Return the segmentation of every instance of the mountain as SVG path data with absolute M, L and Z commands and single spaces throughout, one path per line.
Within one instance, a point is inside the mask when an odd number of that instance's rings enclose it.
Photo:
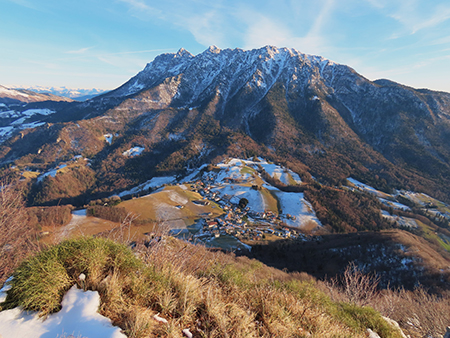
M 199 239 L 214 246 L 221 237 L 229 244 L 231 234 L 252 250 L 249 254 L 269 265 L 290 270 L 300 278 L 306 271 L 323 280 L 327 276 L 339 276 L 350 260 L 366 272 L 380 272 L 380 286 L 393 285 L 413 289 L 421 283 L 438 295 L 423 312 L 438 308 L 433 304 L 447 304 L 450 281 L 450 166 L 450 93 L 411 88 L 388 80 L 370 81 L 351 68 L 320 57 L 303 54 L 293 49 L 268 46 L 253 50 L 211 48 L 195 56 L 183 49 L 173 54 L 162 54 L 122 86 L 83 102 L 32 102 L 21 105 L 0 104 L 0 179 L 17 180 L 31 212 L 29 216 L 43 236 L 50 236 L 43 220 L 67 213 L 71 205 L 115 222 L 134 211 L 142 218 L 130 220 L 128 227 L 150 237 L 155 228 L 147 222 L 185 223 L 187 229 L 202 220 Z M 396 310 L 388 309 L 409 329 L 425 326 L 410 309 L 423 309 L 421 298 L 408 307 L 396 299 Z M 300 319 L 316 305 L 312 301 L 300 315 Z M 286 290 L 308 294 L 289 283 Z M 57 230 L 82 229 L 70 223 Z M 156 246 L 172 242 L 153 238 Z M 219 280 L 230 278 L 229 270 L 218 269 L 226 274 Z M 403 290 L 397 293 L 409 298 L 409 291 Z M 447 320 L 439 324 L 440 334 L 446 324 Z M 259 290 L 263 284 L 258 284 L 248 290 Z M 104 234 L 112 235 L 112 231 L 101 229 Z M 161 259 L 163 266 L 171 259 Z M 265 276 L 268 270 L 265 266 L 261 274 Z M 420 337 L 430 333 L 421 330 Z
M 85 89 L 87 88 L 77 88 L 55 87 L 33 86 L 29 87 L 24 87 L 19 89 L 29 90 L 33 91 L 37 93 L 46 93 L 58 96 L 66 97 L 78 101 L 84 101 L 92 98 L 106 92 L 106 91 L 101 89 L 95 88 Z
M 449 169 L 450 149 L 449 136 L 450 94 L 410 88 L 387 80 L 370 81 L 351 68 L 320 57 L 303 54 L 293 49 L 267 46 L 260 49 L 251 50 L 210 48 L 196 57 L 183 49 L 174 54 L 162 54 L 126 83 L 114 90 L 84 102 L 52 104 L 51 110 L 56 112 L 38 120 L 46 124 L 34 129 L 26 129 L 4 141 L 0 149 L 0 163 L 4 166 L 13 164 L 20 170 L 27 169 L 45 170 L 76 155 L 82 155 L 92 160 L 91 166 L 83 169 L 92 178 L 77 184 L 76 194 L 109 194 L 166 173 L 184 173 L 189 169 L 223 156 L 247 157 L 256 155 L 282 162 L 309 182 L 317 181 L 330 185 L 339 185 L 349 176 L 388 192 L 402 188 L 422 192 L 448 202 L 450 198 Z M 142 148 L 140 155 L 132 158 L 123 155 L 124 151 L 137 146 Z M 47 104 L 35 103 L 33 109 L 43 109 Z M 38 201 L 50 201 L 42 197 Z
M 69 98 L 59 96 L 49 93 L 38 93 L 30 90 L 22 89 L 13 89 L 5 87 L 0 85 L 0 103 L 7 104 L 28 103 L 32 102 L 51 101 L 62 101 L 69 102 L 74 101 Z

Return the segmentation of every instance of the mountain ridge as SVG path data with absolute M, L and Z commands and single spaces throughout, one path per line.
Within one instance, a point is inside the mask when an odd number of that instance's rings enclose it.
M 326 183 L 337 184 L 347 177 L 352 176 L 383 189 L 409 188 L 430 193 L 443 200 L 450 200 L 446 174 L 450 167 L 450 126 L 450 94 L 410 88 L 387 80 L 370 81 L 351 68 L 320 57 L 301 53 L 293 49 L 268 46 L 252 50 L 210 48 L 195 56 L 182 48 L 176 53 L 159 55 L 134 77 L 116 89 L 84 102 L 61 105 L 57 103 L 52 108 L 55 112 L 44 119 L 65 143 L 44 146 L 40 154 L 36 154 L 37 148 L 28 153 L 35 161 L 48 162 L 44 155 L 53 161 L 69 156 L 84 154 L 93 159 L 99 192 L 114 189 L 110 180 L 102 181 L 107 175 L 102 162 L 115 163 L 107 174 L 124 181 L 122 189 L 149 179 L 153 175 L 199 165 L 224 155 L 244 158 L 255 155 L 291 162 L 302 174 L 309 173 Z M 27 154 L 18 139 L 10 138 L 2 147 L 0 161 L 4 166 Z M 138 145 L 145 149 L 139 157 L 124 161 L 122 154 L 125 150 Z M 117 135 L 110 144 L 101 141 L 103 134 Z M 57 156 L 54 150 L 46 153 L 45 148 L 61 147 Z M 27 129 L 26 134 L 39 133 L 39 129 Z M 132 170 L 124 170 L 121 165 L 130 165 Z M 77 130 L 74 126 L 83 124 L 82 128 Z M 36 108 L 46 103 L 35 103 Z M 69 144 L 78 146 L 69 148 Z

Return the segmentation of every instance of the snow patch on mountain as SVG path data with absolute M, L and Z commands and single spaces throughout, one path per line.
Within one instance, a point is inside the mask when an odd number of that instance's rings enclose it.
M 145 149 L 144 147 L 136 146 L 129 149 L 122 153 L 123 156 L 129 157 L 133 157 L 141 155 L 141 154 Z
M 322 226 L 321 222 L 316 216 L 311 204 L 305 200 L 303 193 L 293 193 L 278 191 L 274 192 L 280 202 L 283 214 L 287 218 L 283 221 L 288 225 L 301 228 L 307 223 L 310 222 L 314 223 L 318 226 Z M 292 216 L 288 218 L 287 215 Z

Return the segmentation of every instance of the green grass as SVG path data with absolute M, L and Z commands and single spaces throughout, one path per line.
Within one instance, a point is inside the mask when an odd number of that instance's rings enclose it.
M 450 242 L 444 235 L 443 239 L 439 234 L 436 234 L 436 231 L 427 225 L 417 220 L 416 219 L 417 225 L 418 223 L 422 231 L 422 235 L 425 239 L 436 242 L 443 248 L 447 251 L 450 252 Z
M 252 168 L 247 166 L 243 166 L 240 171 L 241 174 L 247 174 L 252 175 L 257 172 L 256 171 L 256 170 Z
M 27 310 L 39 311 L 43 316 L 59 310 L 62 297 L 73 284 L 79 283 L 78 278 L 82 272 L 87 276 L 86 285 L 97 284 L 106 277 L 108 271 L 115 270 L 125 275 L 143 265 L 126 247 L 114 242 L 99 238 L 84 238 L 62 242 L 59 246 L 54 246 L 23 262 L 14 272 L 10 290 L 7 295 L 5 302 L 1 304 L 2 310 L 20 306 Z

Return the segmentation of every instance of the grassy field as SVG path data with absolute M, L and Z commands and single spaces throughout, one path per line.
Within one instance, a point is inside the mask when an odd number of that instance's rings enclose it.
M 280 210 L 280 205 L 279 201 L 274 193 L 265 188 L 261 188 L 261 190 L 260 191 L 264 200 L 266 210 L 272 211 L 273 212 L 277 214 L 279 214 Z
M 213 202 L 206 206 L 201 206 L 193 203 L 193 201 L 202 199 L 201 195 L 192 191 L 188 190 L 186 186 L 167 186 L 161 191 L 142 197 L 122 202 L 120 206 L 132 213 L 139 216 L 140 221 L 158 222 L 162 221 L 169 222 L 176 222 L 179 226 L 184 222 L 184 227 L 194 224 L 197 219 L 204 215 L 211 214 L 210 217 L 216 217 L 224 213 L 220 206 Z M 182 206 L 184 208 L 176 208 Z

